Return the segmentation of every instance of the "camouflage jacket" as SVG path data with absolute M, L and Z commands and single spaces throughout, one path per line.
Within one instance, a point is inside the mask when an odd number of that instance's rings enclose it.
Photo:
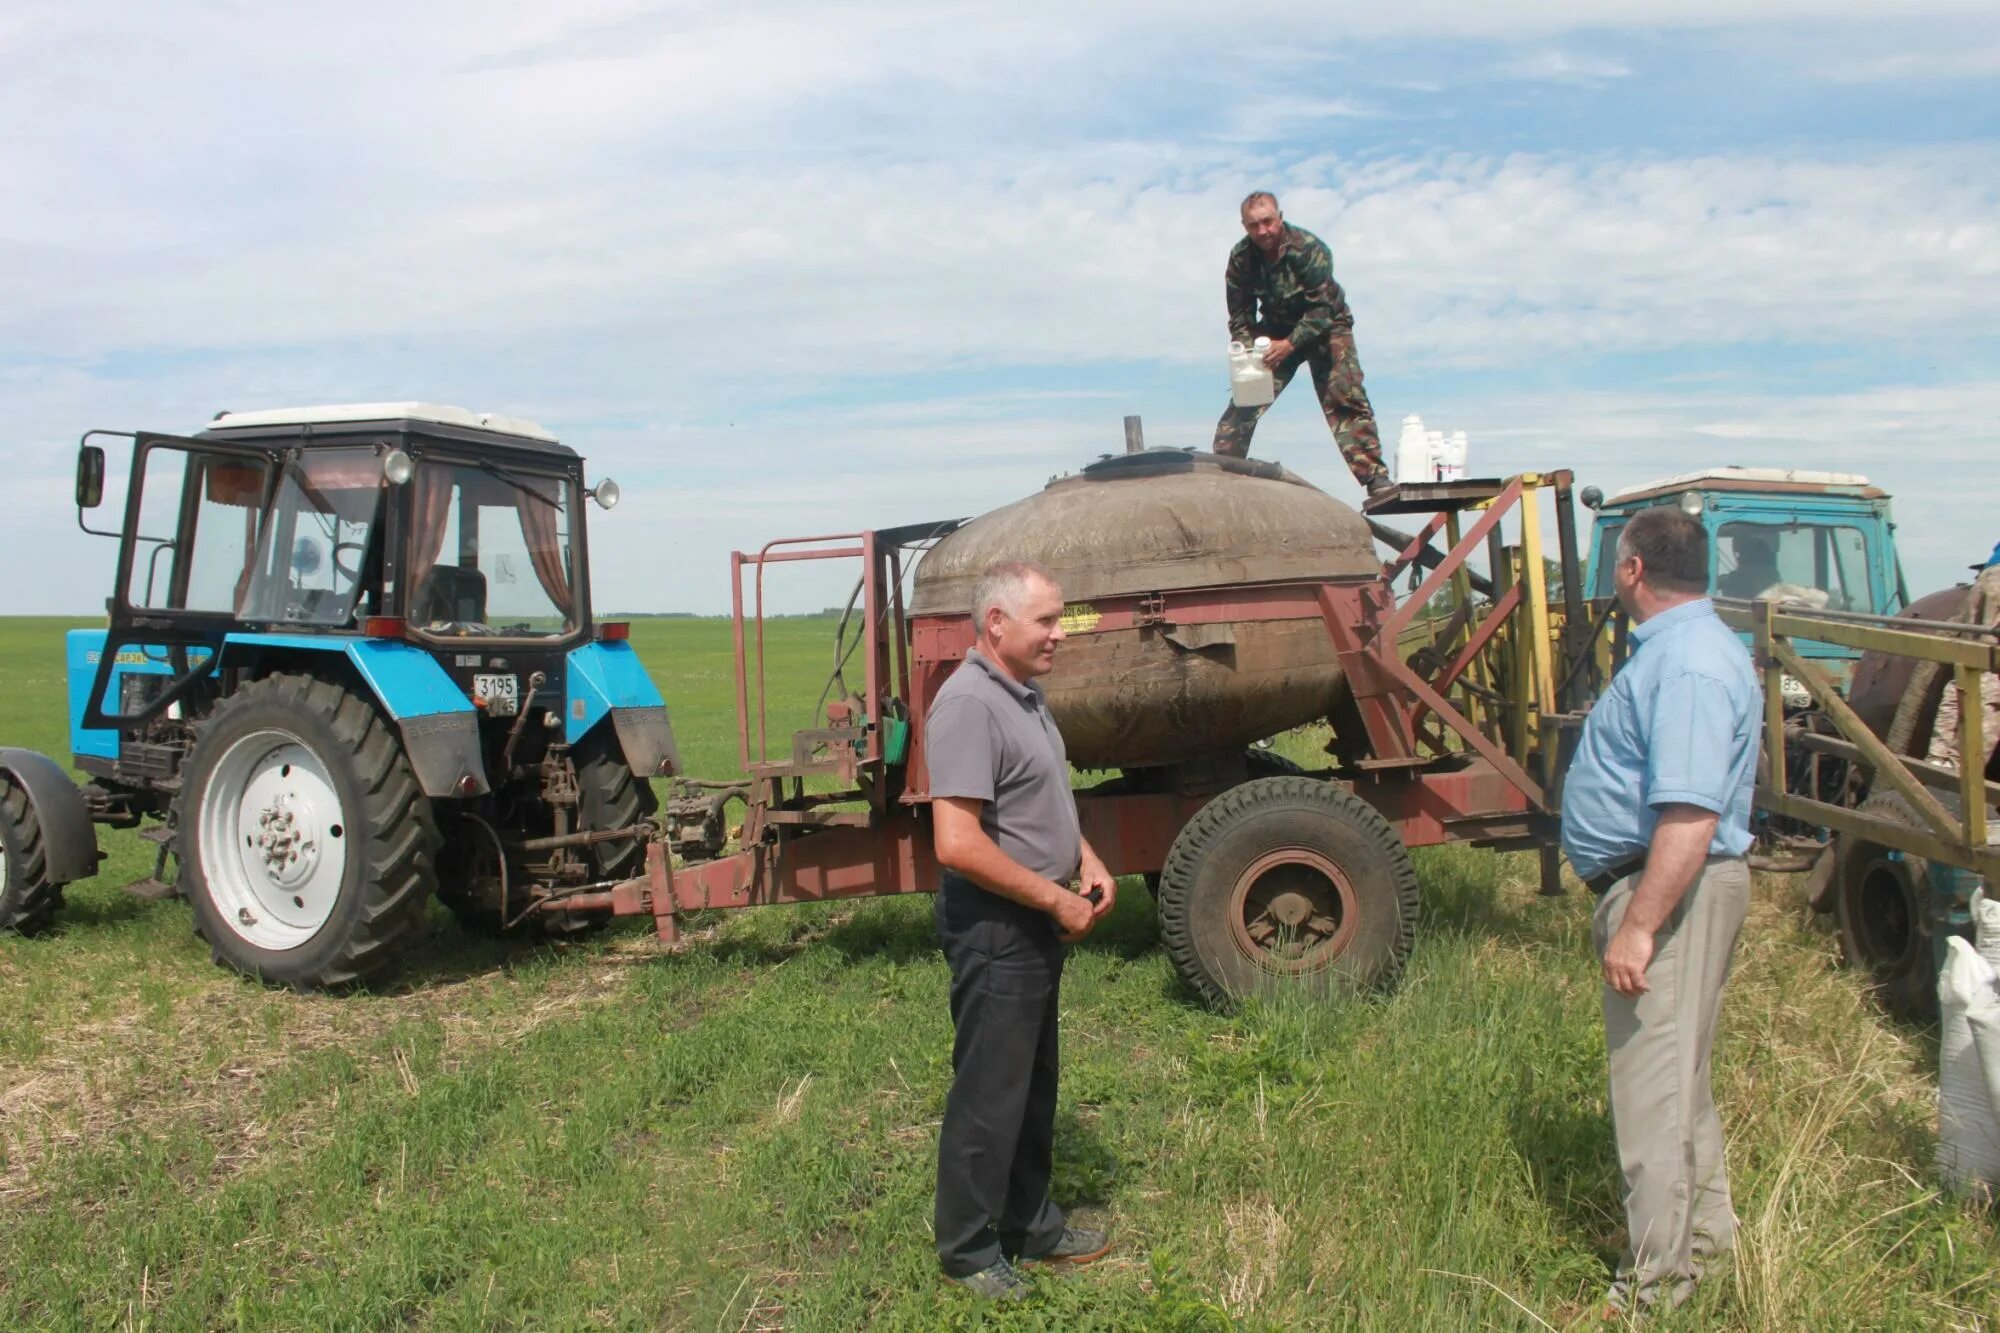
M 1270 259 L 1246 236 L 1231 249 L 1225 275 L 1226 298 L 1231 339 L 1250 342 L 1256 328 L 1289 332 L 1289 338 L 1301 352 L 1323 345 L 1331 330 L 1352 331 L 1352 315 L 1340 286 L 1333 278 L 1330 250 L 1322 240 L 1304 229 L 1285 224 L 1283 249 L 1275 260 Z

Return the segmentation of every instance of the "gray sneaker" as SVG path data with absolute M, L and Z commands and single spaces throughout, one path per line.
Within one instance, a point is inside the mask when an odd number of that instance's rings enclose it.
M 967 1289 L 981 1299 L 993 1301 L 1016 1301 L 1025 1299 L 1031 1290 L 1003 1257 L 987 1268 L 968 1275 L 952 1275 L 951 1280 Z
M 1111 1243 L 1106 1233 L 1095 1229 L 1065 1227 L 1059 1240 L 1047 1250 L 1037 1254 L 1022 1257 L 1024 1262 L 1064 1263 L 1079 1264 L 1089 1263 L 1103 1257 L 1111 1250 Z

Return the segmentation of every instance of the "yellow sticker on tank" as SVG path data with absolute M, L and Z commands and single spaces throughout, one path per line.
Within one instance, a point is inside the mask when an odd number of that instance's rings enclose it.
M 1092 605 L 1080 603 L 1065 606 L 1059 622 L 1061 629 L 1067 634 L 1084 633 L 1094 628 L 1103 617 Z

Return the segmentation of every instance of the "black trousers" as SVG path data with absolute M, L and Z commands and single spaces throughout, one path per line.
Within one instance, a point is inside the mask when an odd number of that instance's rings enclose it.
M 1043 1253 L 1060 1241 L 1066 1218 L 1049 1198 L 1059 1066 L 1057 1023 L 1061 972 L 1067 951 L 1048 916 L 1005 900 L 955 876 L 947 876 L 935 902 L 938 931 L 951 972 L 950 1006 L 954 1025 L 953 1077 L 940 1133 L 934 1225 L 937 1249 L 944 1271 L 957 1277 L 976 1272 L 1001 1259 Z

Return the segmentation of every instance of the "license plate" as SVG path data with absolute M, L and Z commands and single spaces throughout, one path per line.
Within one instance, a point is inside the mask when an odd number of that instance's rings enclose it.
M 479 673 L 473 677 L 473 697 L 476 703 L 483 704 L 487 713 L 493 716 L 512 716 L 517 714 L 519 709 L 518 678 L 511 674 L 499 674 Z

